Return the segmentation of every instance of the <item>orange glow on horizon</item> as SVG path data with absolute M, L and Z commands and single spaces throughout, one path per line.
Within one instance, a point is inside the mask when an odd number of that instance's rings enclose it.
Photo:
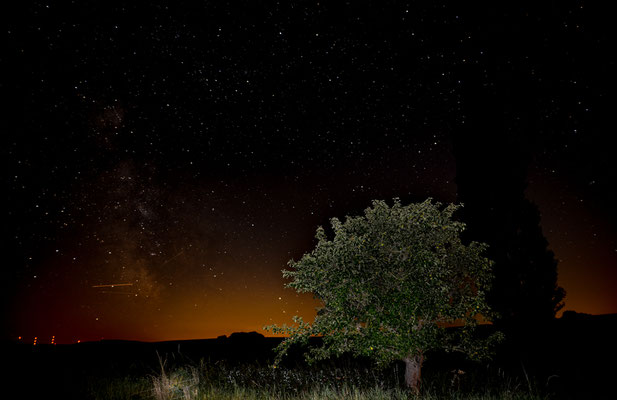
M 237 260 L 225 259 L 211 269 L 203 267 L 195 273 L 195 264 L 204 263 L 200 253 L 186 252 L 174 259 L 175 267 L 169 271 L 162 269 L 140 277 L 137 283 L 130 283 L 130 277 L 123 282 L 93 285 L 84 283 L 75 275 L 66 275 L 63 281 L 57 283 L 61 295 L 38 291 L 34 286 L 22 291 L 16 301 L 21 307 L 14 314 L 14 326 L 27 338 L 36 335 L 50 338 L 54 335 L 54 344 L 64 344 L 85 342 L 102 340 L 101 338 L 150 342 L 173 340 L 208 339 L 237 332 L 255 331 L 266 336 L 278 336 L 262 328 L 268 325 L 293 325 L 292 316 L 299 315 L 307 322 L 313 321 L 319 302 L 309 294 L 298 294 L 293 290 L 284 288 L 285 281 L 278 270 L 272 271 L 271 265 L 284 266 L 288 257 L 274 250 L 266 255 L 267 263 L 255 260 L 238 267 L 236 263 L 243 258 L 240 253 Z M 556 240 L 553 249 L 559 259 L 559 283 L 568 293 L 564 309 L 593 314 L 615 313 L 616 296 L 604 296 L 612 279 L 607 270 L 607 278 L 598 283 L 595 276 L 581 278 L 578 273 L 584 264 L 576 258 L 576 253 Z M 600 265 L 607 261 L 592 259 L 586 261 Z M 119 263 L 123 259 L 117 259 L 118 264 L 132 268 L 132 264 Z M 132 294 L 122 288 L 129 286 Z M 141 263 L 133 269 L 139 270 Z

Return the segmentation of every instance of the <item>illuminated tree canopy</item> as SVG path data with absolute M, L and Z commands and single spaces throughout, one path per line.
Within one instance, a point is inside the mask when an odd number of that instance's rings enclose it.
M 309 361 L 345 354 L 370 357 L 382 366 L 396 360 L 404 360 L 406 365 L 406 385 L 417 390 L 420 380 L 420 372 L 425 353 L 434 349 L 461 351 L 476 359 L 487 354 L 488 344 L 497 335 L 482 341 L 471 336 L 480 319 L 488 319 L 493 315 L 484 298 L 492 280 L 491 261 L 481 255 L 487 246 L 474 242 L 464 246 L 459 237 L 466 225 L 451 218 L 460 206 L 452 204 L 446 206 L 430 200 L 403 206 L 398 198 L 391 207 L 383 201 L 374 201 L 362 216 L 348 217 L 342 222 L 336 218 L 330 219 L 334 236 L 330 240 L 321 226 L 316 231 L 317 246 L 298 261 L 290 260 L 288 270 L 283 270 L 283 276 L 292 280 L 285 286 L 300 292 L 311 292 L 322 304 L 313 323 L 308 323 L 294 316 L 295 326 L 266 327 L 274 332 L 290 335 L 278 346 L 279 361 L 293 343 L 307 343 L 310 336 L 323 336 L 323 346 L 311 348 L 308 354 Z M 460 329 L 445 329 L 453 324 L 461 325 Z

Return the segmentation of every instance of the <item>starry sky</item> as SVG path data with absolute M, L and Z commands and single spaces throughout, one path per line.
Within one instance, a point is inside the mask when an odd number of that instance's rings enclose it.
M 525 171 L 525 196 L 539 206 L 542 230 L 559 262 L 559 283 L 567 292 L 565 309 L 594 314 L 617 313 L 617 246 L 614 148 L 607 143 L 614 130 L 615 54 L 606 10 L 579 0 L 547 5 L 519 2 L 514 5 L 477 4 L 473 8 L 441 2 L 351 2 L 334 5 L 316 1 L 258 2 L 197 1 L 175 4 L 91 1 L 28 1 L 4 15 L 2 63 L 9 68 L 1 83 L 6 102 L 2 141 L 5 212 L 2 309 L 3 338 L 56 338 L 57 343 L 105 339 L 161 340 L 207 338 L 239 331 L 260 331 L 265 324 L 290 322 L 296 314 L 312 319 L 316 301 L 284 288 L 280 270 L 312 248 L 315 229 L 335 216 L 358 215 L 374 199 L 420 201 L 430 197 L 443 202 L 457 201 L 457 157 L 482 157 L 483 152 L 517 158 Z M 471 145 L 457 151 L 452 138 L 464 131 L 466 121 L 483 117 L 474 105 L 483 90 L 490 90 L 504 107 L 504 123 L 468 137 Z M 514 136 L 523 152 L 499 146 Z M 529 83 L 533 90 L 523 92 L 517 82 Z

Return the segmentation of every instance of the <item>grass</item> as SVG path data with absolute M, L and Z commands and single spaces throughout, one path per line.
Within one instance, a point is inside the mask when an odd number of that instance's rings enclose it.
M 146 377 L 105 378 L 91 377 L 86 382 L 87 391 L 86 395 L 90 398 L 96 400 L 105 400 L 109 399 L 122 400 L 156 399 L 151 380 Z
M 459 370 L 425 376 L 421 393 L 417 396 L 401 387 L 398 366 L 385 371 L 378 371 L 365 367 L 350 365 L 343 366 L 327 365 L 311 367 L 277 368 L 248 364 L 231 366 L 221 362 L 209 363 L 203 361 L 196 365 L 191 363 L 169 368 L 161 361 L 160 371 L 152 375 L 127 378 L 111 378 L 90 381 L 88 385 L 92 399 L 153 400 L 203 400 L 267 399 L 290 400 L 345 399 L 361 400 L 402 399 L 428 400 L 447 399 L 491 400 L 496 399 L 542 399 L 531 383 L 509 378 L 499 370 L 495 373 L 479 372 L 463 373 Z

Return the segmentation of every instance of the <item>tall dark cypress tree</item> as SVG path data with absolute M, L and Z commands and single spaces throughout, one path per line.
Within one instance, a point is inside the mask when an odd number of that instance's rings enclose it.
M 460 217 L 469 225 L 465 236 L 470 240 L 482 241 L 489 244 L 488 256 L 495 261 L 495 281 L 488 301 L 501 316 L 499 321 L 506 326 L 545 322 L 552 319 L 561 306 L 565 293 L 557 284 L 557 262 L 552 252 L 548 249 L 548 243 L 542 232 L 540 224 L 540 214 L 536 205 L 524 197 L 525 181 L 525 169 L 521 159 L 523 153 L 510 141 L 502 138 L 476 152 L 462 149 L 463 145 L 457 145 L 457 169 L 458 201 L 464 204 Z

